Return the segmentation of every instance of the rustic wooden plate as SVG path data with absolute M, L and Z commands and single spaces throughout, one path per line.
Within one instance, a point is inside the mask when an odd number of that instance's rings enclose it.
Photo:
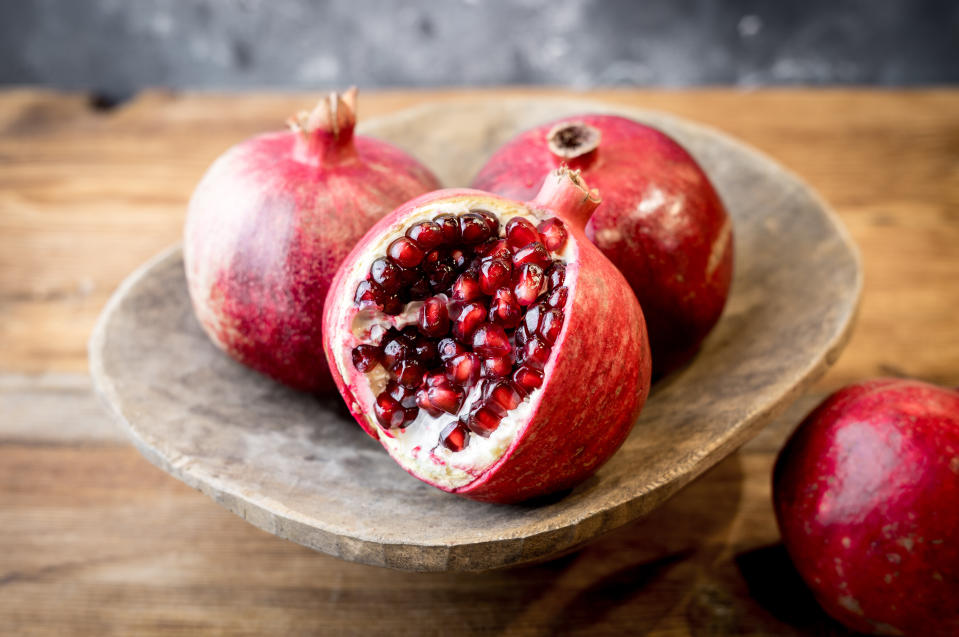
M 443 493 L 410 477 L 355 425 L 338 400 L 321 400 L 294 392 L 232 362 L 211 345 L 192 316 L 179 248 L 170 249 L 136 271 L 120 286 L 103 313 L 90 341 L 91 370 L 98 392 L 143 454 L 152 462 L 262 529 L 331 555 L 368 564 L 427 571 L 491 569 L 541 559 L 563 552 L 643 515 L 752 436 L 833 363 L 847 340 L 861 294 L 861 272 L 856 250 L 835 215 L 807 186 L 769 159 L 718 132 L 662 114 L 571 100 L 540 99 L 490 102 L 475 101 L 421 107 L 366 124 L 363 131 L 406 147 L 435 168 L 447 185 L 465 185 L 491 151 L 517 131 L 553 118 L 584 111 L 617 112 L 653 124 L 678 139 L 700 160 L 716 184 L 734 220 L 737 257 L 733 291 L 724 316 L 692 364 L 656 385 L 637 425 L 622 449 L 592 478 L 570 492 L 537 502 L 508 506 L 481 504 Z

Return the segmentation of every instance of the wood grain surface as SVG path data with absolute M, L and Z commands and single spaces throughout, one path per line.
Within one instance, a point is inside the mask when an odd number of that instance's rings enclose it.
M 187 196 L 206 165 L 228 145 L 249 134 L 272 128 L 316 96 L 286 95 L 215 96 L 147 93 L 113 111 L 95 111 L 84 96 L 21 90 L 0 93 L 0 634 L 228 633 L 233 634 L 652 634 L 659 635 L 844 633 L 819 613 L 791 571 L 779 544 L 769 502 L 769 470 L 780 443 L 814 395 L 652 515 L 572 555 L 544 565 L 479 575 L 413 574 L 351 564 L 315 553 L 257 530 L 148 464 L 117 435 L 89 393 L 84 345 L 96 315 L 121 277 L 179 236 Z M 907 375 L 956 386 L 959 381 L 959 91 L 593 91 L 582 96 L 670 112 L 717 127 L 771 155 L 810 183 L 840 214 L 863 252 L 865 289 L 857 332 L 835 367 L 816 385 L 819 393 L 874 374 Z M 361 118 L 432 100 L 461 99 L 464 92 L 411 92 L 364 95 Z M 522 96 L 566 93 L 516 89 L 473 94 Z

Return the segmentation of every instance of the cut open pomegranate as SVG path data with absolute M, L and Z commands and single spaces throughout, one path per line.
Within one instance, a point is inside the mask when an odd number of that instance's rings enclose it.
M 553 172 L 534 202 L 523 204 L 478 191 L 450 190 L 428 194 L 400 207 L 371 230 L 347 259 L 331 289 L 324 326 L 326 352 L 338 384 L 358 422 L 410 473 L 445 490 L 488 501 L 516 501 L 569 486 L 595 471 L 621 445 L 648 393 L 650 364 L 644 317 L 624 278 L 583 236 L 583 226 L 599 200 L 575 173 L 563 169 Z

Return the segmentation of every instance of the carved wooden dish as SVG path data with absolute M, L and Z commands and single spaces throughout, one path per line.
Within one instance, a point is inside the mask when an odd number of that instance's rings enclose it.
M 725 314 L 693 362 L 655 386 L 636 427 L 622 449 L 593 478 L 569 492 L 538 502 L 506 506 L 477 503 L 441 492 L 410 477 L 354 423 L 338 400 L 321 400 L 289 390 L 232 362 L 209 342 L 194 319 L 187 294 L 179 248 L 170 249 L 133 273 L 120 287 L 102 314 L 89 345 L 93 381 L 106 404 L 147 459 L 262 529 L 323 552 L 362 563 L 423 571 L 484 570 L 542 559 L 561 553 L 645 514 L 756 433 L 836 360 L 849 335 L 862 287 L 858 253 L 837 218 L 809 188 L 770 159 L 713 130 L 661 114 L 573 100 L 459 101 L 422 107 L 366 123 L 362 132 L 398 143 L 432 166 L 447 185 L 465 185 L 494 148 L 520 130 L 563 115 L 593 111 L 618 113 L 653 124 L 682 142 L 711 175 L 733 218 L 736 246 L 735 281 Z

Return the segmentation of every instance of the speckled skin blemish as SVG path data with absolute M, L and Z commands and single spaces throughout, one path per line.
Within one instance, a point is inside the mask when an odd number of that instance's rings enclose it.
M 586 182 L 601 192 L 604 199 L 586 226 L 586 234 L 623 273 L 637 297 L 646 317 L 654 364 L 654 377 L 665 374 L 690 358 L 721 315 L 730 289 L 733 265 L 733 235 L 731 222 L 712 184 L 694 159 L 677 143 L 659 131 L 625 118 L 605 115 L 582 115 L 558 120 L 524 132 L 500 148 L 478 174 L 472 185 L 512 198 L 527 199 L 537 191 L 546 172 L 564 162 L 581 171 Z M 572 159 L 561 158 L 549 149 L 548 135 L 560 122 L 581 122 L 602 132 L 597 149 Z
M 322 350 L 322 310 L 329 285 L 341 261 L 369 227 L 400 203 L 440 186 L 430 171 L 400 149 L 376 140 L 352 135 L 355 122 L 352 104 L 338 99 L 338 108 L 322 110 L 300 115 L 303 128 L 259 136 L 232 147 L 211 166 L 191 198 L 185 231 L 184 256 L 190 294 L 199 321 L 212 340 L 235 359 L 296 389 L 325 393 L 335 389 Z
M 775 508 L 782 535 L 795 564 L 825 610 L 854 630 L 880 634 L 959 635 L 959 478 L 950 466 L 959 449 L 959 392 L 909 380 L 880 379 L 849 386 L 832 395 L 804 420 L 781 453 L 774 472 Z
M 337 387 L 355 397 L 350 411 L 368 434 L 379 439 L 380 429 L 374 417 L 368 379 L 352 367 L 347 334 L 356 312 L 352 291 L 364 276 L 378 249 L 385 245 L 426 209 L 460 206 L 463 200 L 498 214 L 514 215 L 518 208 L 539 210 L 538 215 L 562 217 L 579 252 L 567 271 L 578 270 L 566 311 L 566 324 L 554 347 L 543 387 L 537 392 L 528 421 L 522 425 L 501 457 L 471 482 L 461 486 L 427 479 L 419 465 L 431 460 L 394 453 L 394 458 L 407 472 L 442 489 L 473 499 L 495 502 L 515 502 L 567 488 L 592 475 L 624 443 L 649 393 L 651 365 L 648 340 L 641 309 L 621 274 L 586 238 L 583 230 L 589 213 L 576 215 L 586 196 L 585 190 L 564 183 L 559 189 L 544 189 L 530 205 L 473 190 L 447 190 L 429 194 L 405 204 L 374 226 L 345 261 L 353 265 L 341 268 L 333 284 L 324 320 L 327 331 L 324 344 Z

